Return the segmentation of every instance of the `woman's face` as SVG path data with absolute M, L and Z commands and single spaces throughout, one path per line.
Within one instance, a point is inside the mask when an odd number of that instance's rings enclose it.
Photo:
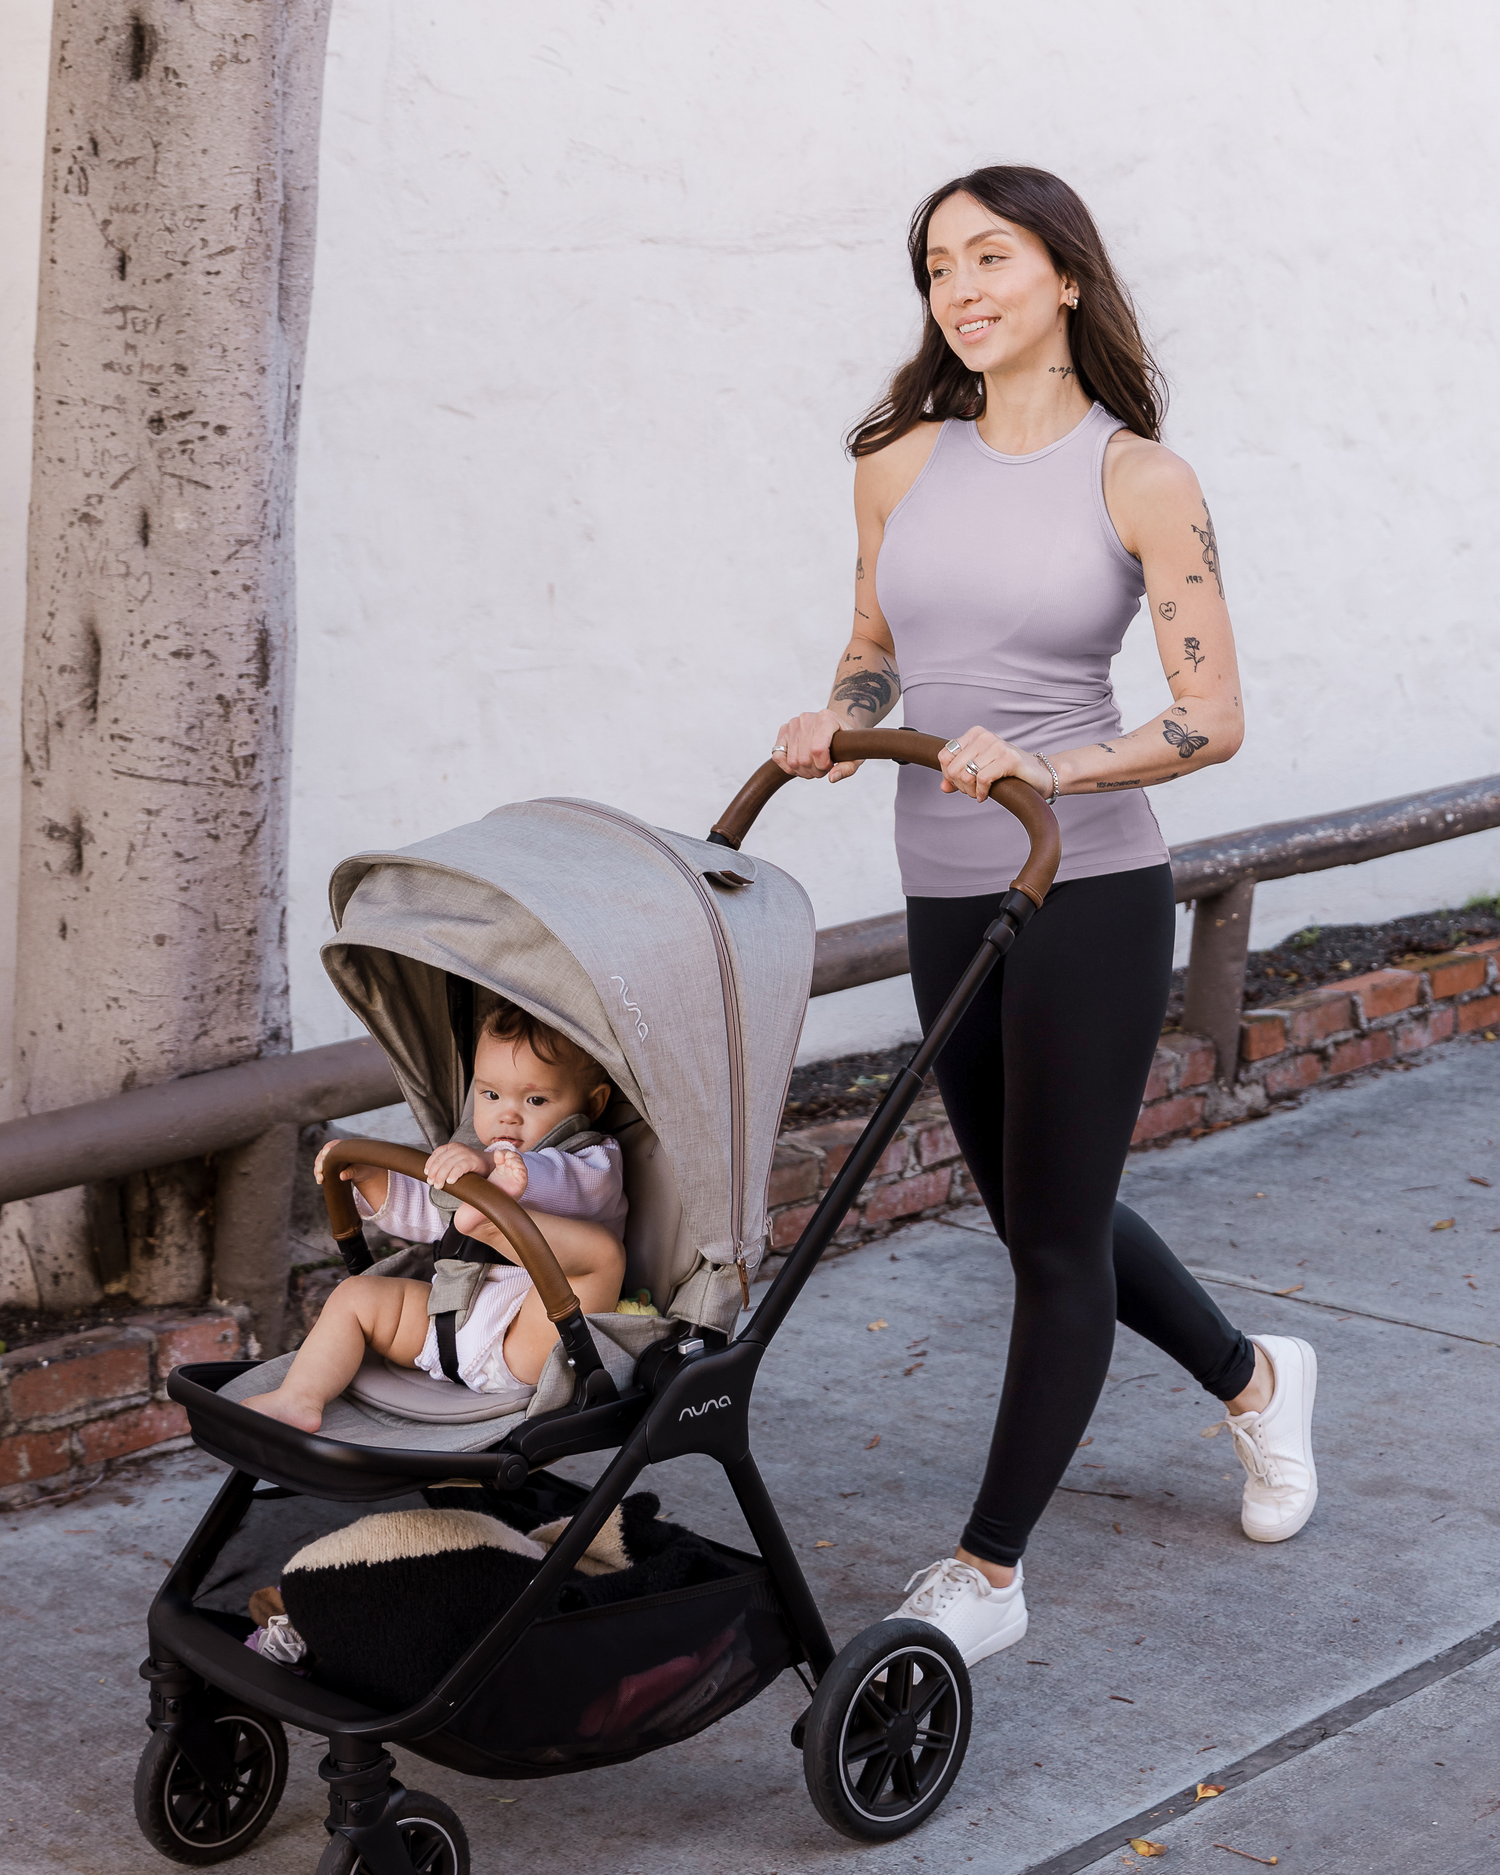
M 1001 218 L 962 192 L 943 200 L 929 222 L 927 254 L 931 311 L 951 347 L 974 373 L 1002 371 L 1032 361 L 1041 347 L 1052 351 L 1057 337 L 1065 332 L 1064 306 L 1074 296 L 1074 283 L 1056 271 L 1044 244 L 1035 234 Z

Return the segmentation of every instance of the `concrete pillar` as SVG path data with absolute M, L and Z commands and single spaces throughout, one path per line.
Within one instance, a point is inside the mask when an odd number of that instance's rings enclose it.
M 290 1221 L 298 1142 L 298 1126 L 287 1122 L 273 1126 L 251 1141 L 218 1154 L 212 1289 L 217 1300 L 248 1307 L 259 1353 L 265 1358 L 282 1351 L 290 1253 Z

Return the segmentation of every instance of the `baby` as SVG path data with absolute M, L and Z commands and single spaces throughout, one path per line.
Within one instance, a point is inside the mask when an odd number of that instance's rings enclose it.
M 591 1129 L 610 1099 L 609 1081 L 600 1065 L 564 1036 L 511 1003 L 503 1002 L 486 1022 L 476 1046 L 473 1127 L 485 1151 L 450 1142 L 430 1154 L 424 1169 L 427 1184 L 362 1163 L 343 1168 L 340 1177 L 355 1184 L 357 1208 L 390 1233 L 428 1242 L 441 1236 L 447 1223 L 427 1188 L 444 1188 L 466 1173 L 479 1174 L 517 1200 L 524 1198 L 587 1314 L 609 1312 L 619 1301 L 625 1258 L 621 1237 L 626 1210 L 619 1145 L 610 1137 L 572 1153 L 541 1144 L 566 1120 L 568 1135 Z M 242 1403 L 308 1432 L 318 1430 L 324 1407 L 349 1385 L 369 1348 L 396 1363 L 442 1377 L 435 1327 L 427 1311 L 431 1284 L 367 1273 L 337 1284 L 279 1387 Z M 507 1262 L 492 1267 L 457 1338 L 458 1371 L 465 1384 L 479 1392 L 500 1392 L 535 1383 L 557 1334 L 526 1271 Z M 453 1215 L 456 1228 L 510 1257 L 512 1247 L 476 1208 L 463 1203 Z M 314 1169 L 321 1184 L 326 1146 Z

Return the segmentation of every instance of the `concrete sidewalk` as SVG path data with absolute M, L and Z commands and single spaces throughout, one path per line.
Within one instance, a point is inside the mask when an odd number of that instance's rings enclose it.
M 1241 1474 L 1225 1439 L 1200 1437 L 1220 1413 L 1154 1349 L 1124 1330 L 1091 1433 L 1027 1552 L 1032 1628 L 1022 1645 L 976 1668 L 974 1741 L 955 1793 L 928 1827 L 887 1848 L 859 1848 L 828 1832 L 810 1806 L 787 1734 L 806 1697 L 790 1674 L 745 1710 L 684 1746 L 612 1770 L 530 1784 L 482 1784 L 398 1753 L 404 1778 L 453 1802 L 471 1832 L 476 1870 L 786 1875 L 839 1868 L 1069 1874 L 1138 1862 L 1115 1827 L 1494 1622 L 1500 1454 L 1494 1434 L 1500 1330 L 1500 1047 L 1460 1043 L 1412 1072 L 1383 1074 L 1257 1124 L 1133 1160 L 1124 1193 L 1213 1284 L 1219 1302 L 1249 1330 L 1303 1334 L 1318 1347 L 1320 1507 L 1304 1534 L 1283 1547 L 1251 1546 L 1237 1529 Z M 978 1214 L 919 1226 L 824 1267 L 768 1356 L 756 1396 L 756 1451 L 838 1641 L 892 1609 L 909 1574 L 952 1546 L 984 1459 L 1009 1322 L 1011 1284 L 1002 1249 Z M 165 1866 L 137 1836 L 129 1802 L 146 1701 L 137 1677 L 148 1599 L 223 1473 L 187 1452 L 146 1463 L 73 1501 L 0 1519 L 8 1690 L 0 1870 L 139 1875 Z M 1317 1875 L 1378 1875 L 1414 1864 L 1451 1872 L 1492 1866 L 1500 1833 L 1500 1783 L 1487 1739 L 1500 1717 L 1500 1666 L 1488 1654 L 1148 1834 L 1187 1869 L 1255 1867 L 1216 1843 Z M 242 1869 L 312 1872 L 322 1845 L 321 1740 L 294 1735 L 288 1794 Z M 296 1501 L 267 1507 L 222 1595 L 237 1606 L 311 1531 L 355 1514 Z M 744 1533 L 719 1475 L 692 1459 L 649 1475 L 667 1513 L 736 1542 Z

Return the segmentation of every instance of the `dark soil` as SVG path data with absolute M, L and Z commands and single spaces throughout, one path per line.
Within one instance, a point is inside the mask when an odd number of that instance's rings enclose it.
M 42 1314 L 31 1310 L 12 1308 L 0 1308 L 0 1353 L 88 1330 L 113 1326 L 121 1323 L 125 1315 L 137 1311 L 138 1305 L 119 1299 L 88 1308 L 66 1312 Z
M 1267 950 L 1251 953 L 1247 961 L 1244 1007 L 1253 1008 L 1279 1001 L 1296 994 L 1416 958 L 1438 955 L 1471 942 L 1500 937 L 1500 901 L 1489 901 L 1457 911 L 1445 910 L 1407 916 L 1376 925 L 1346 925 L 1306 928 Z M 1180 1025 L 1186 971 L 1175 970 L 1166 1026 Z
M 810 1125 L 825 1120 L 871 1112 L 914 1051 L 915 1043 L 907 1043 L 887 1050 L 807 1064 L 794 1070 L 784 1115 L 783 1130 Z M 927 1076 L 926 1087 L 936 1087 L 931 1075 Z

